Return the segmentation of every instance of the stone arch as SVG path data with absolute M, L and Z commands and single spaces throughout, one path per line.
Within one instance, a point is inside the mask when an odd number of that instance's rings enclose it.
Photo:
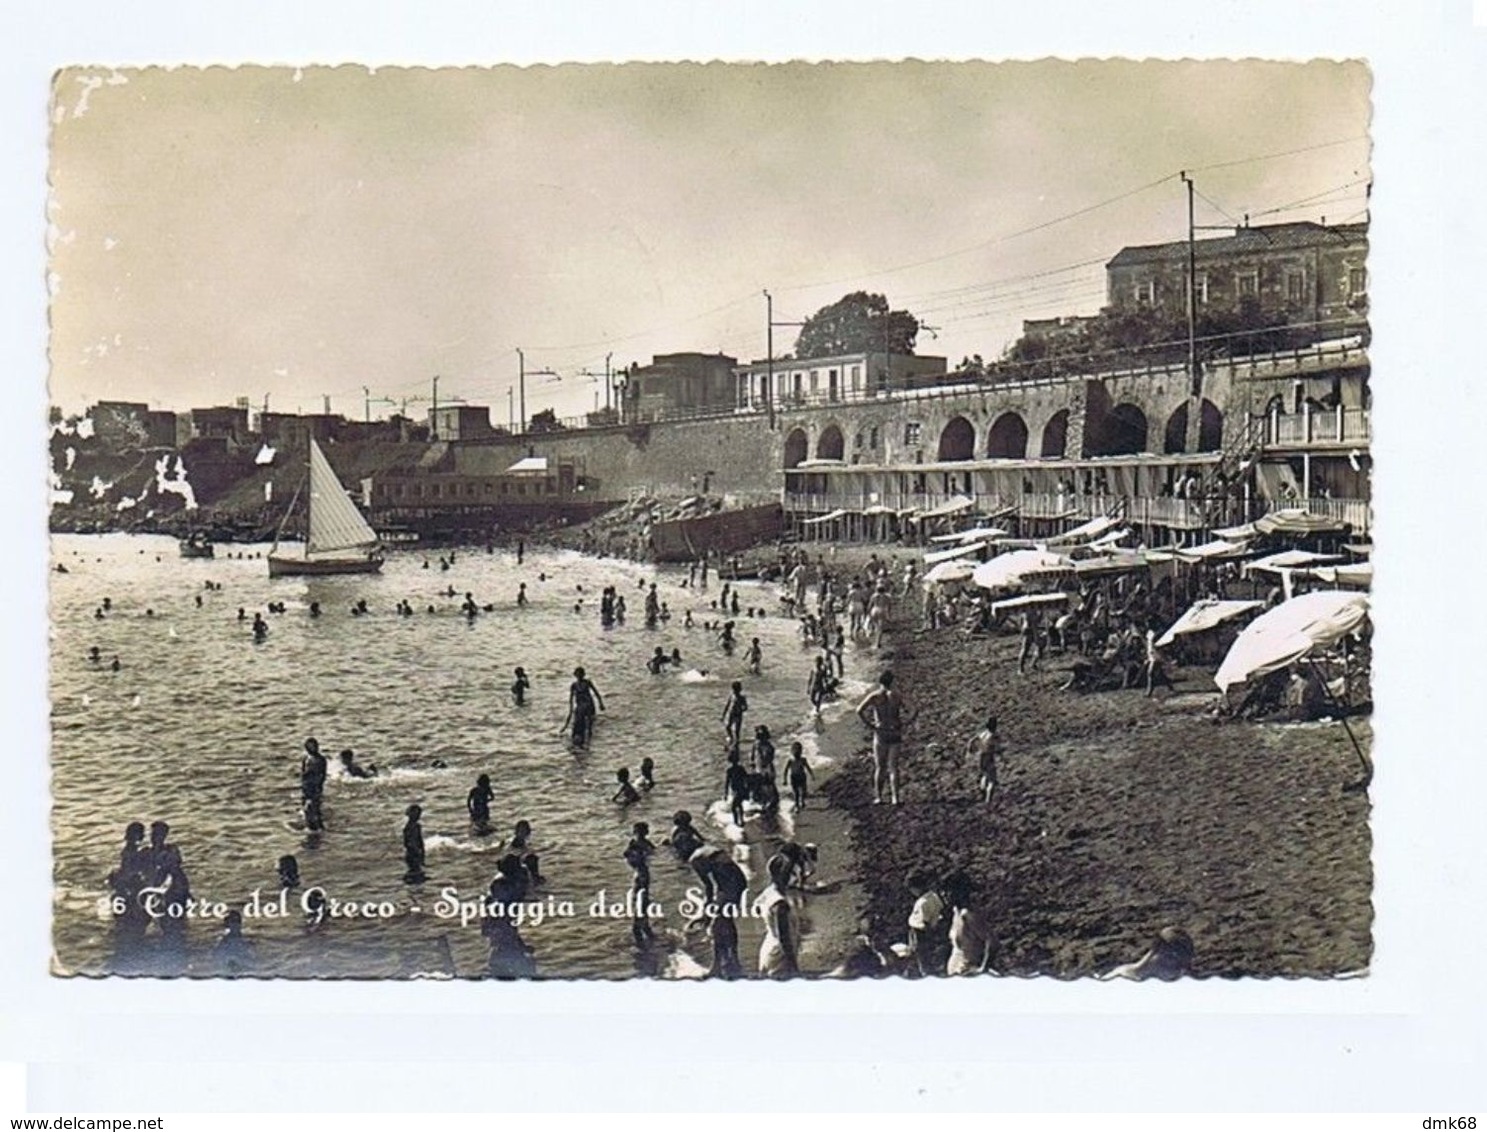
M 988 433 L 986 454 L 988 458 L 1000 458 L 1023 459 L 1027 455 L 1029 431 L 1026 423 L 1020 414 L 1014 411 L 1006 411 L 996 418 Z
M 1167 454 L 1178 454 L 1186 452 L 1186 440 L 1189 414 L 1186 401 L 1175 409 L 1166 422 L 1163 452 Z
M 966 461 L 974 458 L 975 436 L 974 426 L 963 416 L 954 416 L 946 423 L 940 435 L 938 447 L 938 461 Z
M 1136 405 L 1130 402 L 1123 402 L 1113 406 L 1099 421 L 1098 435 L 1091 440 L 1089 455 L 1096 456 L 1124 455 L 1140 453 L 1146 450 L 1148 427 L 1147 415 Z
M 1065 455 L 1070 412 L 1066 409 L 1061 409 L 1053 414 L 1043 428 L 1041 437 L 1040 456 L 1044 458 L 1061 458 Z
M 845 442 L 843 433 L 840 427 L 832 423 L 822 430 L 817 440 L 815 457 L 819 459 L 843 460 L 845 451 Z
M 1205 398 L 1201 401 L 1197 451 L 1202 452 L 1221 451 L 1223 439 L 1223 414 L 1214 403 Z
M 808 450 L 808 438 L 804 429 L 797 427 L 788 434 L 784 443 L 784 468 L 788 470 L 796 467 L 806 459 Z

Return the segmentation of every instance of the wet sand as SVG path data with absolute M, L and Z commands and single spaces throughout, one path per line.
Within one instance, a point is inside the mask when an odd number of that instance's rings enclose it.
M 1216 699 L 1209 670 L 1179 670 L 1177 694 L 1159 691 L 1153 701 L 1137 690 L 1084 694 L 1059 691 L 1068 663 L 1056 653 L 1028 677 L 1016 674 L 1017 639 L 1013 635 L 967 639 L 954 629 L 924 631 L 902 623 L 892 637 L 891 663 L 915 723 L 904 742 L 902 806 L 872 805 L 870 761 L 864 749 L 848 761 L 825 792 L 853 816 L 852 845 L 875 940 L 902 940 L 911 903 L 903 878 L 915 866 L 940 875 L 960 867 L 970 873 L 994 926 L 997 971 L 1019 975 L 1087 976 L 1137 958 L 1166 924 L 1184 927 L 1195 941 L 1197 976 L 1328 976 L 1365 970 L 1371 953 L 1372 883 L 1368 795 L 1343 788 L 1360 780 L 1361 767 L 1341 723 L 1291 725 L 1215 722 L 1208 714 Z M 964 761 L 964 745 L 990 711 L 997 713 L 1006 753 L 1000 763 L 1000 787 L 990 807 L 978 799 L 976 768 Z M 1368 719 L 1349 720 L 1365 751 L 1372 745 Z

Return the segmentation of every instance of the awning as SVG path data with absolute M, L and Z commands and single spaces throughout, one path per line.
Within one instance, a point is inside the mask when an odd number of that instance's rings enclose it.
M 1298 549 L 1291 549 L 1266 556 L 1245 564 L 1243 570 L 1246 574 L 1258 571 L 1277 572 L 1281 570 L 1308 567 L 1320 564 L 1339 561 L 1340 556 L 1321 554 Z
M 1306 576 L 1318 579 L 1330 585 L 1361 589 L 1371 589 L 1373 570 L 1371 562 L 1341 564 L 1334 566 L 1322 566 L 1303 571 Z
M 1073 562 L 1073 572 L 1078 576 L 1095 576 L 1103 574 L 1121 573 L 1144 569 L 1149 566 L 1149 560 L 1144 553 L 1126 550 L 1116 550 L 1110 553 Z
M 1110 532 L 1096 539 L 1089 544 L 1093 548 L 1105 548 L 1114 546 L 1129 536 L 1131 532 L 1128 528 L 1121 528 Z
M 1072 560 L 1063 555 L 1046 550 L 1028 549 L 1004 553 L 976 567 L 973 577 L 977 585 L 992 590 L 1014 588 L 1022 583 L 1024 576 L 1037 571 L 1071 567 Z
M 1255 523 L 1250 522 L 1230 528 L 1215 529 L 1211 532 L 1219 539 L 1235 542 L 1242 542 L 1254 539 L 1259 533 Z
M 1006 611 L 1043 605 L 1049 605 L 1068 604 L 1069 594 L 1058 592 L 1052 593 L 1029 594 L 997 601 L 990 606 L 993 613 L 998 613 Z
M 1303 509 L 1283 509 L 1269 513 L 1254 521 L 1256 530 L 1264 534 L 1312 535 L 1344 532 L 1351 527 L 1346 522 L 1327 516 L 1314 514 Z
M 952 560 L 971 557 L 983 550 L 987 544 L 983 543 L 975 543 L 926 553 L 924 557 L 926 564 L 932 565 Z
M 921 519 L 939 518 L 961 513 L 971 509 L 975 506 L 974 500 L 965 496 L 956 496 L 946 502 L 936 507 L 920 512 L 918 516 Z
M 825 515 L 809 518 L 802 521 L 802 525 L 817 525 L 838 520 L 846 516 L 848 512 L 842 509 L 837 509 Z
M 1119 525 L 1120 520 L 1107 516 L 1098 516 L 1049 539 L 1050 544 L 1056 543 L 1085 541 L 1102 535 Z
M 1223 600 L 1206 600 L 1195 603 L 1155 642 L 1158 647 L 1172 643 L 1177 637 L 1202 632 L 1213 628 L 1225 622 L 1245 615 L 1262 607 L 1264 603 L 1257 601 Z
M 885 506 L 881 504 L 873 504 L 863 509 L 862 514 L 866 516 L 889 515 L 898 513 L 893 509 Z
M 1215 684 L 1223 690 L 1278 670 L 1306 656 L 1317 648 L 1327 648 L 1358 628 L 1368 616 L 1369 606 L 1367 595 L 1331 590 L 1305 594 L 1287 601 L 1256 618 L 1237 638 L 1214 677 Z
M 1247 552 L 1246 544 L 1222 538 L 1190 548 L 1178 548 L 1173 551 L 1178 558 L 1188 562 L 1213 561 L 1241 557 Z
M 507 469 L 508 473 L 546 473 L 548 469 L 548 460 L 546 456 L 528 456 L 519 460 Z
M 962 560 L 953 560 L 938 563 L 927 572 L 923 579 L 924 585 L 941 584 L 966 581 L 972 578 L 976 564 Z

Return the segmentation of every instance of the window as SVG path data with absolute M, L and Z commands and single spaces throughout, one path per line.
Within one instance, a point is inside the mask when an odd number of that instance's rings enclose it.
M 1195 276 L 1194 283 L 1194 292 L 1196 303 L 1200 305 L 1206 305 L 1209 301 L 1209 277 L 1205 272 Z
M 1300 272 L 1288 272 L 1286 276 L 1286 294 L 1288 303 L 1300 303 L 1304 301 L 1304 275 Z
M 918 444 L 920 439 L 921 431 L 921 426 L 920 422 L 910 421 L 905 423 L 905 437 L 904 441 L 905 445 L 910 447 Z
M 853 392 L 859 392 L 861 388 L 861 365 L 854 365 L 850 367 L 850 387 Z
M 869 446 L 875 450 L 879 445 L 879 430 L 877 426 L 873 426 L 870 430 L 869 439 Z
M 1156 288 L 1154 279 L 1150 280 L 1138 281 L 1134 284 L 1134 300 L 1136 304 L 1155 304 Z
M 809 387 L 811 394 L 817 394 L 819 387 L 819 370 L 810 371 Z
M 488 496 L 493 494 L 493 484 L 487 480 L 484 485 L 484 494 Z
M 410 486 L 410 494 L 414 497 L 421 497 L 422 493 L 422 485 L 415 484 Z
M 859 431 L 854 435 L 854 449 L 859 449 L 863 447 L 863 433 Z
M 507 481 L 502 481 L 500 487 L 500 494 L 505 495 L 509 494 L 510 490 L 510 483 Z
M 477 485 L 471 481 L 467 488 L 467 496 L 475 496 L 477 493 Z
M 439 484 L 432 484 L 430 490 L 430 495 L 433 497 L 439 497 L 441 493 L 441 488 Z
M 1367 279 L 1366 268 L 1351 268 L 1349 272 L 1349 280 L 1348 284 L 1350 296 L 1360 296 L 1367 294 Z
M 1258 270 L 1238 274 L 1236 278 L 1238 295 L 1241 300 L 1248 298 L 1256 298 L 1258 294 Z

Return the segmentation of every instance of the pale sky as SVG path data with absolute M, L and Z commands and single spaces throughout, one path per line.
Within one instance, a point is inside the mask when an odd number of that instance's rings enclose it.
M 765 288 L 781 321 L 799 320 L 851 290 L 880 291 L 939 330 L 920 334 L 919 353 L 997 356 L 1028 317 L 1095 312 L 1104 302 L 1103 263 L 1123 246 L 1182 238 L 1187 216 L 1178 170 L 1196 170 L 1199 224 L 1366 217 L 1370 77 L 1362 63 L 1047 63 L 996 64 L 650 65 L 421 70 L 351 69 L 68 70 L 58 76 L 51 109 L 51 401 L 73 412 L 102 397 L 182 409 L 248 398 L 276 409 L 364 414 L 364 385 L 374 398 L 428 397 L 436 373 L 440 396 L 484 404 L 504 423 L 522 346 L 529 369 L 559 372 L 527 379 L 527 412 L 591 410 L 598 384 L 581 374 L 681 350 L 723 351 L 743 360 L 765 356 Z M 792 348 L 795 330 L 779 328 L 776 355 Z

